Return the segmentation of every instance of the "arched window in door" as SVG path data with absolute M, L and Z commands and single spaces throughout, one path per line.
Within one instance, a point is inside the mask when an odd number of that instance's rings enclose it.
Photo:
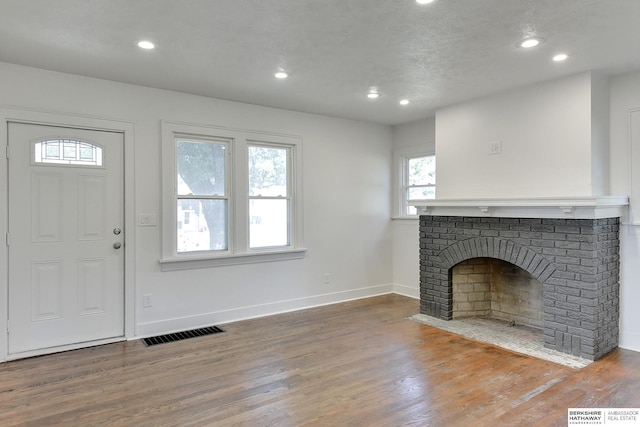
M 33 146 L 33 155 L 32 160 L 34 164 L 55 164 L 72 165 L 91 166 L 98 167 L 103 166 L 103 148 L 90 142 L 60 138 L 56 139 L 49 139 L 42 141 L 36 141 Z

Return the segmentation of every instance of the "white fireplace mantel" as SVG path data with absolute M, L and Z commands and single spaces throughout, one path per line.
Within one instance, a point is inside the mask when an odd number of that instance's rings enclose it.
M 417 200 L 410 204 L 416 207 L 419 215 L 497 217 L 520 218 L 561 218 L 584 219 L 596 219 L 626 216 L 629 200 L 626 196 L 607 196 L 603 197 L 562 197 L 540 198 L 497 198 L 475 199 L 433 199 Z

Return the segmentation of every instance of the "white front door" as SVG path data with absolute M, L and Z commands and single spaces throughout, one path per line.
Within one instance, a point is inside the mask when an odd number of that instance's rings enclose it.
M 9 200 L 9 248 L 8 295 L 9 331 L 8 350 L 10 355 L 45 353 L 67 346 L 93 342 L 124 336 L 124 210 L 123 133 L 30 124 L 8 123 L 9 156 L 8 164 Z

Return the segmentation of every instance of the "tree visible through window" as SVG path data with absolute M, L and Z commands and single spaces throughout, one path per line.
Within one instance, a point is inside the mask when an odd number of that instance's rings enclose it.
M 416 208 L 409 205 L 410 202 L 418 200 L 431 199 L 435 199 L 435 186 L 436 182 L 435 167 L 435 156 L 428 156 L 412 157 L 406 158 L 404 179 L 405 211 L 406 215 L 417 215 Z
M 289 165 L 289 147 L 248 145 L 249 186 L 249 248 L 288 246 L 290 242 L 289 230 L 290 212 Z
M 160 262 L 163 270 L 231 265 L 302 258 L 305 254 L 302 197 L 302 138 L 295 136 L 181 123 L 162 122 L 162 185 L 163 195 L 162 236 L 163 256 Z
M 227 168 L 226 163 L 226 152 L 228 143 L 224 141 L 197 140 L 177 138 L 177 207 L 178 231 L 177 249 L 178 253 L 197 251 L 219 251 L 228 249 L 228 202 L 229 196 L 226 183 Z

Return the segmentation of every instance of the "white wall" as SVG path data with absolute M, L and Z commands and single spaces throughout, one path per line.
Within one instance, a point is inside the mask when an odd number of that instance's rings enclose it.
M 637 307 L 640 295 L 640 215 L 640 73 L 631 73 L 614 78 L 611 82 L 610 149 L 611 190 L 615 194 L 630 195 L 630 216 L 620 230 L 621 246 L 621 287 L 620 291 L 621 311 L 621 319 L 620 323 L 621 333 L 620 346 L 626 348 L 640 351 L 640 312 Z
M 393 238 L 393 275 L 394 291 L 398 293 L 419 299 L 419 260 L 418 219 L 394 219 L 392 224 Z M 431 118 L 423 120 L 404 124 L 393 127 L 393 149 L 395 153 L 410 151 L 435 152 L 435 118 Z M 396 193 L 392 197 L 399 197 Z
M 489 198 L 590 196 L 602 190 L 606 183 L 599 182 L 594 186 L 592 180 L 592 73 L 584 73 L 576 76 L 528 86 L 439 110 L 436 114 L 437 186 L 437 198 Z M 502 142 L 502 154 L 489 155 L 489 144 L 495 141 Z M 609 172 L 598 169 L 600 180 Z
M 592 74 L 591 97 L 591 139 L 592 143 L 591 147 L 592 187 L 592 195 L 599 196 L 610 195 L 609 159 L 610 141 L 610 85 L 609 77 L 597 74 Z
M 138 335 L 147 335 L 250 317 L 389 292 L 392 288 L 392 251 L 389 212 L 391 188 L 391 127 L 231 102 L 0 63 L 0 102 L 3 106 L 35 109 L 63 114 L 87 116 L 127 121 L 135 124 L 135 157 L 126 159 L 135 169 L 135 195 L 135 213 L 155 213 L 160 221 L 161 205 L 161 180 L 160 121 L 165 120 L 298 135 L 303 138 L 304 220 L 305 245 L 309 250 L 304 259 L 237 266 L 161 272 L 158 262 L 160 257 L 161 227 L 136 227 L 135 263 L 126 267 L 135 269 L 135 330 Z M 152 294 L 153 308 L 142 308 L 143 294 Z M 324 283 L 324 273 L 329 273 L 331 283 Z
M 425 150 L 429 152 L 435 152 L 435 118 L 431 117 L 423 120 L 411 122 L 399 125 L 393 126 L 392 130 L 393 144 L 393 149 L 396 150 L 410 149 Z

